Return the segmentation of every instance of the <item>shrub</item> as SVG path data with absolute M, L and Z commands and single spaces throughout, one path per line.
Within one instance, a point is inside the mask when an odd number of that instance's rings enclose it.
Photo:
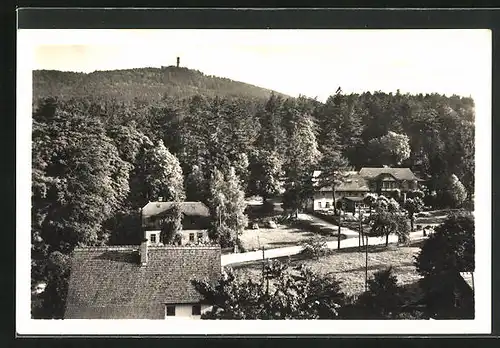
M 412 190 L 407 193 L 407 198 L 415 198 L 417 197 L 423 200 L 425 195 L 423 191 L 419 190 Z
M 322 227 L 320 230 L 320 234 L 323 235 L 328 236 L 335 235 L 338 231 L 337 229 L 329 227 Z
M 262 214 L 266 216 L 269 216 L 273 214 L 274 210 L 274 203 L 270 201 L 265 201 L 262 205 L 260 209 L 259 209 Z
M 326 243 L 323 239 L 314 239 L 314 240 L 307 242 L 306 242 L 302 244 L 303 250 L 302 248 L 301 254 L 308 258 L 314 258 L 319 259 L 320 256 L 326 255 L 326 254 L 328 250 Z
M 397 278 L 394 274 L 392 267 L 376 272 L 372 278 L 368 282 L 369 289 L 358 297 L 351 311 L 350 316 L 354 318 L 373 319 L 393 319 L 398 316 L 403 302 L 401 294 L 402 290 L 397 283 Z
M 389 190 L 389 194 L 390 198 L 395 199 L 393 200 L 400 201 L 401 199 L 401 191 L 397 188 L 390 191 Z

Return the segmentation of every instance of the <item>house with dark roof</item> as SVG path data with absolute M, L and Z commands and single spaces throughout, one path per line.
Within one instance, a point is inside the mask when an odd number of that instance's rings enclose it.
M 184 318 L 199 319 L 202 313 L 210 309 L 210 304 L 205 302 L 192 284 L 192 280 L 216 281 L 221 275 L 221 253 L 220 246 L 150 246 L 146 241 L 139 246 L 116 246 L 81 248 L 75 249 L 72 256 L 72 263 L 64 319 L 165 319 Z
M 353 212 L 359 208 L 364 209 L 363 199 L 367 193 L 374 193 L 381 194 L 396 189 L 400 189 L 404 199 L 406 192 L 418 188 L 418 182 L 422 181 L 408 168 L 370 168 L 364 167 L 359 172 L 353 171 L 345 171 L 343 181 L 335 186 L 335 199 L 337 206 L 342 202 L 345 209 Z M 321 175 L 321 171 L 314 171 L 313 176 L 313 183 L 317 188 L 314 193 L 308 204 L 308 210 L 326 210 L 333 209 L 333 191 L 331 186 L 320 186 L 317 178 Z
M 350 208 L 354 209 L 358 208 L 358 205 L 363 205 L 363 198 L 370 190 L 367 181 L 355 171 L 345 171 L 343 181 L 335 186 L 335 197 L 337 204 L 340 200 L 347 202 L 353 202 L 351 208 L 351 204 L 347 204 Z M 318 187 L 309 203 L 309 210 L 326 210 L 333 209 L 333 193 L 332 186 L 319 186 L 317 180 L 321 172 L 316 170 L 313 175 L 314 185 Z
M 418 183 L 424 181 L 419 178 L 412 172 L 410 168 L 401 168 L 379 167 L 374 168 L 364 167 L 359 171 L 359 175 L 363 177 L 368 183 L 371 192 L 380 193 L 390 191 L 395 189 L 399 189 L 403 195 L 409 191 L 418 189 Z
M 191 244 L 195 244 L 208 241 L 208 233 L 207 231 L 210 226 L 210 212 L 207 206 L 201 202 L 165 202 L 160 200 L 156 202 L 148 202 L 142 209 L 142 227 L 144 231 L 144 238 L 148 240 L 150 245 L 157 245 L 161 243 L 160 238 L 162 226 L 169 217 L 175 204 L 179 205 L 182 215 L 182 229 L 181 234 L 182 238 L 180 242 L 182 245 Z

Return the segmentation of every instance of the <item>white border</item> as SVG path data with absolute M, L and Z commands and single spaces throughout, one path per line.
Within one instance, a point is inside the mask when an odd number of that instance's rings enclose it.
M 293 335 L 308 334 L 460 334 L 468 333 L 485 334 L 491 333 L 491 129 L 491 31 L 483 30 L 486 48 L 483 60 L 475 63 L 481 65 L 483 85 L 477 86 L 473 95 L 476 106 L 476 225 L 476 268 L 475 277 L 476 299 L 476 318 L 472 320 L 407 321 L 403 320 L 387 321 L 247 321 L 189 321 L 189 325 L 183 320 L 166 321 L 143 320 L 60 320 L 56 321 L 34 320 L 30 319 L 30 215 L 25 213 L 25 202 L 31 199 L 31 109 L 32 87 L 31 75 L 34 47 L 41 44 L 72 44 L 99 43 L 106 44 L 112 36 L 115 44 L 119 44 L 125 40 L 125 35 L 117 35 L 118 30 L 18 30 L 17 45 L 17 71 L 16 188 L 17 192 L 16 207 L 16 277 L 16 329 L 18 334 L 46 335 L 61 334 L 75 335 L 80 334 L 177 334 L 182 335 L 205 334 L 289 334 Z M 326 34 L 329 30 L 320 30 L 313 34 Z M 273 30 L 271 36 L 276 38 L 280 31 Z M 253 31 L 239 31 L 250 37 Z M 233 31 L 223 30 L 229 35 Z M 307 30 L 307 34 L 311 34 L 314 30 Z

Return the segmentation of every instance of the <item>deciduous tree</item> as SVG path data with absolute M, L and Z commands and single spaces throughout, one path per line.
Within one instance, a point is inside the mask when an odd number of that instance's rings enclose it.
M 468 302 L 473 303 L 472 290 L 464 291 L 463 285 L 461 292 L 463 297 L 461 303 L 457 303 L 456 298 L 457 290 L 464 282 L 459 272 L 474 272 L 475 268 L 474 256 L 475 252 L 474 231 L 474 219 L 472 215 L 465 212 L 452 214 L 439 226 L 435 228 L 435 232 L 424 242 L 420 252 L 415 259 L 415 265 L 419 273 L 425 278 L 419 283 L 424 293 L 424 302 L 427 307 L 428 315 L 435 318 L 455 318 L 460 315 L 469 318 L 474 317 L 474 309 L 463 305 Z
M 400 134 L 389 131 L 387 134 L 379 138 L 372 139 L 368 144 L 370 152 L 375 160 L 374 164 L 383 165 L 398 165 L 410 157 L 410 148 L 409 137 L 404 134 Z
M 404 204 L 404 208 L 408 213 L 408 214 L 410 221 L 411 227 L 411 231 L 414 231 L 415 214 L 419 212 L 423 209 L 424 204 L 422 200 L 417 196 L 413 197 L 415 198 L 407 198 Z
M 244 193 L 241 189 L 238 177 L 232 167 L 229 174 L 225 176 L 220 171 L 215 170 L 211 179 L 210 192 L 211 198 L 209 202 L 212 214 L 213 226 L 211 233 L 212 239 L 217 240 L 223 247 L 232 246 L 237 243 L 238 237 L 243 231 L 248 224 L 248 219 L 245 213 L 246 205 L 244 197 Z
M 332 276 L 321 276 L 305 267 L 300 267 L 292 269 L 286 269 L 274 266 L 265 273 L 269 276 L 269 288 L 266 281 L 258 283 L 252 280 L 239 280 L 230 269 L 224 271 L 218 282 L 214 284 L 203 281 L 194 281 L 195 286 L 199 293 L 208 301 L 214 304 L 213 308 L 201 317 L 205 319 L 316 319 L 333 319 L 338 318 L 338 310 L 344 303 L 344 296 L 340 288 L 340 283 Z

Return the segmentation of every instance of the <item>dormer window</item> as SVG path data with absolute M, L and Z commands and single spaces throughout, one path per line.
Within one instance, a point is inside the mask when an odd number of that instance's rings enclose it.
M 151 243 L 156 243 L 156 234 L 152 234 L 151 233 L 150 238 Z

